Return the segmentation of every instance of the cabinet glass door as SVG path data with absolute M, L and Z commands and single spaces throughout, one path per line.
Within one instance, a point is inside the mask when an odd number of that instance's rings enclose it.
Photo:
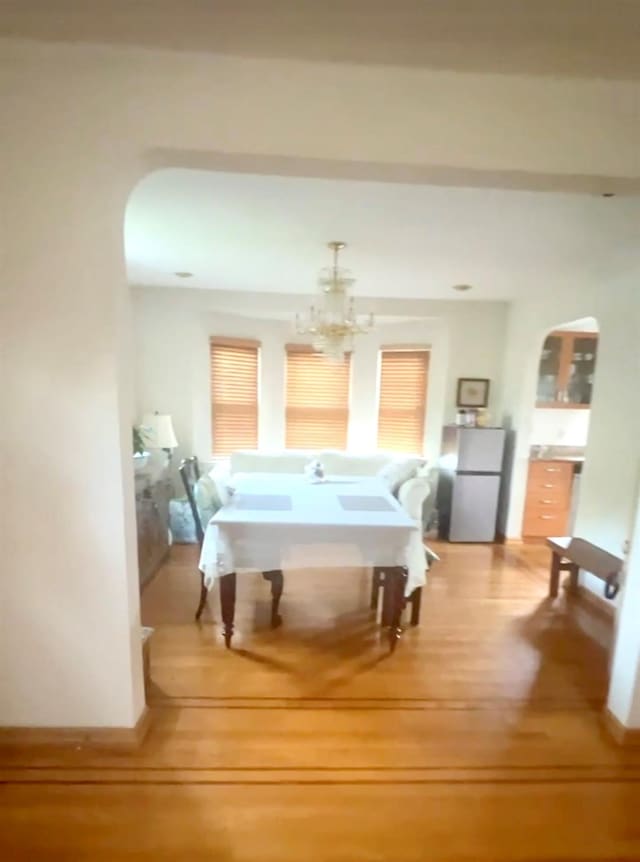
M 594 375 L 597 349 L 597 337 L 582 335 L 573 339 L 568 382 L 566 389 L 569 403 L 574 404 L 587 405 L 591 403 L 593 379 Z
M 539 368 L 537 392 L 537 402 L 541 404 L 556 402 L 560 386 L 560 378 L 563 336 L 549 335 L 545 340 L 542 350 Z

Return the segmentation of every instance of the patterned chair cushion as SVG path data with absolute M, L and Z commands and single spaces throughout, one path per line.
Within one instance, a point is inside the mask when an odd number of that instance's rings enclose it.
M 219 490 L 216 481 L 209 475 L 203 475 L 197 481 L 194 488 L 194 496 L 200 517 L 203 530 L 205 530 L 209 521 L 222 505 Z
M 175 543 L 197 543 L 195 525 L 191 509 L 186 495 L 184 498 L 170 500 L 169 507 L 170 530 Z

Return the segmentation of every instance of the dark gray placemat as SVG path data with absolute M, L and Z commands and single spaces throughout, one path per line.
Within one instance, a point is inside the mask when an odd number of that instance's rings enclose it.
M 353 495 L 338 495 L 338 498 L 344 510 L 349 511 L 394 511 L 394 506 L 385 498 L 380 496 L 378 497 Z
M 284 511 L 288 511 L 292 509 L 291 497 L 286 495 L 268 494 L 242 494 L 235 497 L 235 508 L 242 510 Z

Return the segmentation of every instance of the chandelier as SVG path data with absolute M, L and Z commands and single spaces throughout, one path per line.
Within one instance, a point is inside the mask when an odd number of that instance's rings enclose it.
M 313 348 L 335 361 L 343 361 L 345 353 L 353 349 L 353 339 L 355 335 L 368 333 L 374 327 L 374 318 L 372 313 L 362 320 L 356 316 L 353 298 L 349 296 L 349 290 L 355 282 L 349 270 L 338 266 L 338 256 L 340 251 L 347 246 L 345 242 L 333 241 L 327 244 L 333 252 L 333 265 L 322 269 L 317 280 L 321 295 L 318 304 L 312 304 L 306 317 L 296 314 L 295 323 L 296 332 L 300 335 L 311 334 Z

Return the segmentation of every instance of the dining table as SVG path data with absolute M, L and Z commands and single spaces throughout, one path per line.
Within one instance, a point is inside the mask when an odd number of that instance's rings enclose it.
M 310 568 L 343 568 L 345 572 L 351 571 L 354 550 L 361 566 L 384 569 L 386 616 L 389 627 L 389 643 L 392 651 L 401 633 L 400 619 L 405 599 L 426 582 L 427 558 L 419 524 L 407 514 L 382 479 L 375 477 L 329 476 L 316 481 L 299 474 L 248 473 L 236 475 L 228 488 L 228 500 L 211 519 L 206 528 L 198 566 L 209 591 L 218 580 L 225 646 L 230 647 L 234 626 L 237 575 L 246 572 L 280 573 L 288 555 L 294 548 Z

